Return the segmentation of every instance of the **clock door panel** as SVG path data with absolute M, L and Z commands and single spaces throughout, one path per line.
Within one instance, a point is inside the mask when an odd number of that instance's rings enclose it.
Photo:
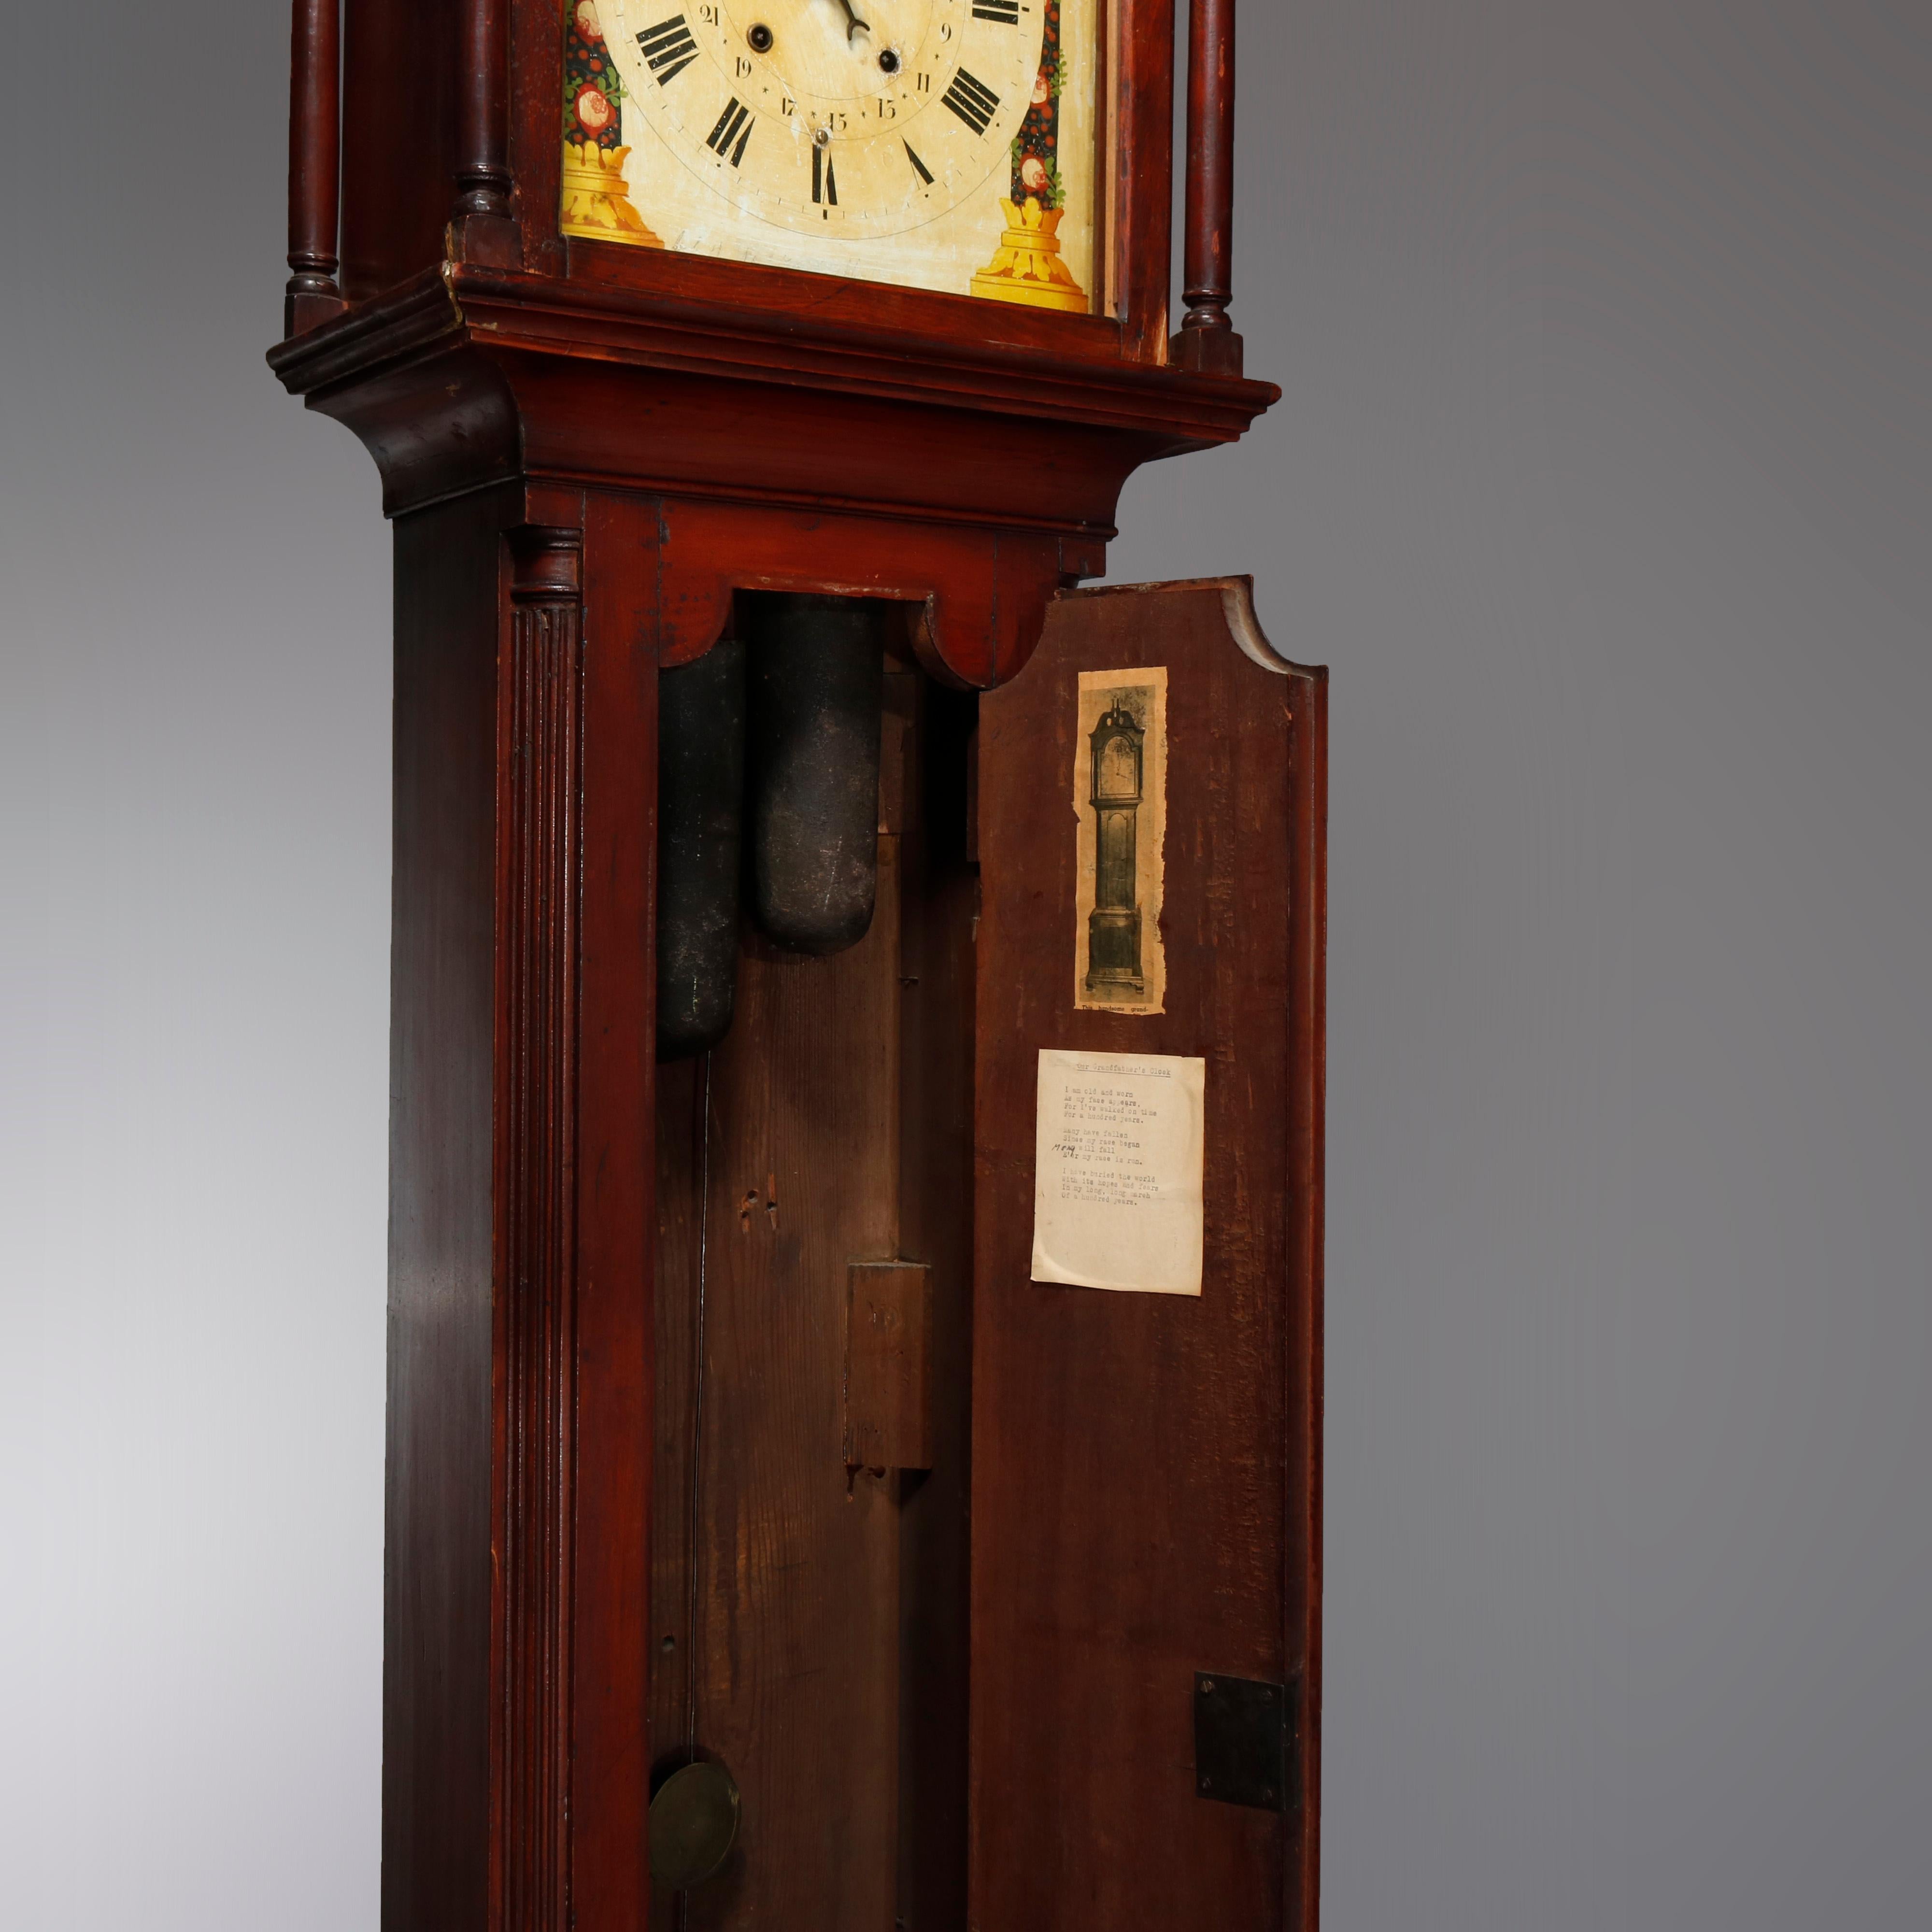
M 1312 1923 L 1320 1304 L 1320 1144 L 1325 676 L 1276 658 L 1254 626 L 1244 580 L 1064 595 L 1025 671 L 981 700 L 972 1466 L 970 1910 L 974 1923 L 1043 1932 L 1301 1926 Z M 1037 1068 L 1042 1049 L 1204 1060 L 1204 1230 L 1199 1295 L 1048 1284 L 1033 1279 Z M 1093 800 L 1138 796 L 1140 838 L 1158 837 L 1165 864 L 1139 866 L 1140 906 L 1109 906 L 1104 832 L 1094 890 L 1079 892 L 1080 824 Z M 1097 779 L 1079 764 L 1092 712 L 1120 718 L 1163 672 L 1164 758 L 1133 774 L 1108 742 Z M 1138 920 L 1130 948 L 1096 937 Z

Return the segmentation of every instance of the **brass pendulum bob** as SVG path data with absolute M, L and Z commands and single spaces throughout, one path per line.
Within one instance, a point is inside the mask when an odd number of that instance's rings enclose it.
M 654 1882 L 674 1891 L 687 1890 L 714 1876 L 722 1868 L 736 1841 L 742 1808 L 739 1789 L 728 1768 L 716 1759 L 702 1758 L 686 1763 L 662 1779 L 655 1789 L 649 1808 L 648 1824 L 650 1868 Z
M 872 919 L 876 887 L 878 790 L 884 679 L 884 640 L 881 608 L 868 600 L 785 593 L 745 598 L 751 625 L 748 662 L 748 811 L 752 911 L 759 928 L 778 946 L 820 956 L 842 950 L 863 937 Z
M 728 635 L 695 662 L 662 672 L 659 682 L 658 852 L 656 1055 L 662 1061 L 707 1051 L 724 1037 L 733 1017 L 739 941 L 746 704 L 746 646 Z

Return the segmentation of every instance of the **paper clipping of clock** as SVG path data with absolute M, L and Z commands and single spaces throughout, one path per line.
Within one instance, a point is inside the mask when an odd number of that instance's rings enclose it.
M 1076 850 L 1072 1000 L 1076 1007 L 1151 1016 L 1165 1012 L 1167 964 L 1161 927 L 1164 896 L 1166 809 L 1168 670 L 1165 666 L 1078 674 L 1072 800 Z
M 1094 307 L 1099 0 L 563 0 L 562 227 L 572 238 L 704 254 L 1084 314 Z

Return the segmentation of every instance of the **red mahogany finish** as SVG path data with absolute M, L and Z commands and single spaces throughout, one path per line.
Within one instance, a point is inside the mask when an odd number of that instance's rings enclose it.
M 338 313 L 343 305 L 336 280 L 339 201 L 340 59 L 339 0 L 294 0 L 292 20 L 290 135 L 288 264 L 291 272 L 285 290 L 284 335 L 294 336 Z
M 977 1034 L 973 1376 L 970 1817 L 973 1923 L 1058 1932 L 1314 1927 L 1318 1754 L 1327 672 L 1281 658 L 1253 626 L 1248 579 L 1084 590 L 1057 599 L 1028 673 L 980 702 L 979 1008 L 998 1017 Z M 1036 1052 L 1044 1048 L 1202 1055 L 1207 1062 L 1206 1241 L 1201 1298 L 1058 1289 L 1030 1280 Z M 1076 1010 L 1063 960 L 1076 902 L 1073 841 L 1060 834 L 1073 770 L 1078 674 L 1152 664 L 1168 669 L 1166 1009 L 1156 1016 Z M 1283 1814 L 1203 1801 L 1192 1778 L 1191 1673 L 1198 1669 L 1287 1684 L 1298 1713 L 1290 1771 L 1300 1800 Z
M 452 212 L 450 245 L 456 258 L 506 265 L 517 260 L 518 238 L 512 218 L 512 177 L 508 160 L 508 0 L 461 0 L 456 194 Z
M 1174 0 L 1111 0 L 1100 106 L 1106 177 L 1102 314 L 1070 314 L 562 236 L 559 223 L 563 0 L 343 1 L 295 0 L 286 328 L 268 361 L 290 392 L 351 428 L 375 458 L 395 538 L 395 775 L 382 1906 L 386 1932 L 1312 1932 L 1317 1891 L 1324 679 L 1267 646 L 1240 580 L 1094 593 L 1124 482 L 1142 462 L 1237 440 L 1280 392 L 1244 378 L 1228 308 L 1233 0 L 1191 0 L 1186 319 L 1170 329 Z M 744 594 L 778 590 L 889 602 L 874 926 L 837 957 L 812 959 L 746 938 L 732 1033 L 702 1061 L 655 1063 L 658 676 L 710 650 Z M 1071 1043 L 1203 1055 L 1210 1062 L 1206 1291 L 1200 1300 L 1042 1286 L 1028 1276 L 1036 1050 Z M 1080 672 L 1166 665 L 1172 691 L 1165 1012 L 1131 1018 L 1072 1008 L 1072 719 Z M 1206 1669 L 1277 1683 L 1297 1710 L 1288 1801 L 1276 1809 L 1213 1803 L 1195 1787 L 1190 1699 Z M 654 1782 L 694 1751 L 728 1762 L 744 1801 L 740 1840 L 716 1882 L 677 1900 L 651 1888 L 647 1822 Z
M 746 269 L 705 278 L 715 298 L 693 298 L 668 272 L 658 289 L 590 287 L 520 272 L 452 263 L 277 349 L 269 359 L 289 387 L 358 431 L 378 460 L 391 514 L 513 476 L 638 490 L 662 503 L 664 551 L 657 618 L 666 663 L 700 654 L 718 634 L 733 588 L 810 590 L 904 598 L 926 607 L 919 646 L 929 668 L 955 683 L 986 686 L 1014 674 L 1033 646 L 1048 598 L 1059 586 L 1099 574 L 1121 484 L 1142 461 L 1234 438 L 1277 392 L 1270 386 L 1215 378 L 1103 354 L 1052 352 L 1022 327 L 1010 340 L 926 338 L 911 327 L 800 314 L 823 278 Z M 994 305 L 925 296 L 919 319 Z M 724 296 L 776 286 L 791 294 L 792 310 Z
M 394 851 L 393 899 L 388 1448 L 386 1464 L 383 1924 L 411 1932 L 501 1927 L 638 1923 L 649 1890 L 641 1823 L 648 1792 L 653 1059 L 652 982 L 656 664 L 636 643 L 654 566 L 655 521 L 622 497 L 507 485 L 397 517 Z
M 1183 294 L 1188 306 L 1174 346 L 1174 358 L 1192 368 L 1239 376 L 1242 368 L 1241 338 L 1234 333 L 1226 311 L 1230 302 L 1234 171 L 1234 0 L 1192 0 L 1190 11 L 1186 189 Z
M 500 1014 L 495 1246 L 506 1269 L 496 1312 L 501 1424 L 493 1540 L 503 1578 L 493 1642 L 507 1680 L 499 1714 L 496 1842 L 526 1847 L 526 1856 L 500 1856 L 491 1876 L 508 1924 L 566 1922 L 572 1758 L 568 1693 L 575 1622 L 571 1478 L 574 1444 L 578 1216 L 568 1208 L 576 1187 L 580 1112 L 577 965 L 582 838 L 582 529 L 524 526 L 512 532 L 512 648 L 497 700 L 510 794 L 502 801 L 498 849 Z

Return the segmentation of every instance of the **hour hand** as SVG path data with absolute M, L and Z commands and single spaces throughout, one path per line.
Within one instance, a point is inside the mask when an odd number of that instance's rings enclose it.
M 852 0 L 839 0 L 848 22 L 847 33 L 848 45 L 857 31 L 862 28 L 870 33 L 870 23 L 858 16 L 855 11 Z

